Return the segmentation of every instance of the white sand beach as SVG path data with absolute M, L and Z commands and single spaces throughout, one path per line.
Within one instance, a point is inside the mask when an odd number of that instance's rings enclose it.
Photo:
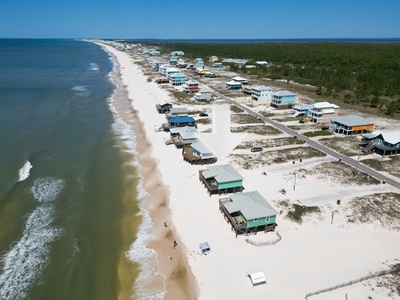
M 159 253 L 160 271 L 166 275 L 167 299 L 304 299 L 306 294 L 347 282 L 376 272 L 389 269 L 391 265 L 400 263 L 400 219 L 386 226 L 373 218 L 368 224 L 350 220 L 353 214 L 348 202 L 355 197 L 387 192 L 400 193 L 391 185 L 344 185 L 309 172 L 316 163 L 336 161 L 329 156 L 294 163 L 289 162 L 259 168 L 245 169 L 234 163 L 229 156 L 216 164 L 231 163 L 244 178 L 245 191 L 257 191 L 281 213 L 277 218 L 278 226 L 275 231 L 283 238 L 274 245 L 256 247 L 244 239 L 260 242 L 277 239 L 276 234 L 270 233 L 236 237 L 219 210 L 219 195 L 210 196 L 199 180 L 199 171 L 207 166 L 191 165 L 183 161 L 181 151 L 172 146 L 167 146 L 165 142 L 169 137 L 169 133 L 155 131 L 165 120 L 165 116 L 156 112 L 155 105 L 171 98 L 166 90 L 153 82 L 148 82 L 141 69 L 128 54 L 104 45 L 107 50 L 115 55 L 121 67 L 122 79 L 126 85 L 134 108 L 142 124 L 144 138 L 149 144 L 143 143 L 139 153 L 148 155 L 140 161 L 145 181 L 145 189 L 158 200 L 151 202 L 149 207 L 156 230 L 155 240 L 149 245 Z M 378 286 L 375 278 L 351 286 L 309 297 L 309 299 L 345 299 L 345 295 L 350 299 L 400 299 L 387 288 Z M 285 208 L 279 205 L 283 201 L 292 204 L 317 205 L 322 211 L 305 216 L 301 225 L 285 217 Z M 253 287 L 246 273 L 255 269 L 263 269 L 268 284 Z M 199 244 L 206 241 L 210 244 L 211 253 L 205 256 L 200 253 Z M 189 277 L 183 290 L 179 285 L 180 275 Z M 174 238 L 179 242 L 175 250 L 172 243 Z M 342 205 L 335 204 L 338 198 L 342 199 Z M 151 161 L 150 167 L 142 164 L 146 161 Z M 296 184 L 294 190 L 294 176 L 296 176 Z M 169 227 L 163 226 L 166 221 Z

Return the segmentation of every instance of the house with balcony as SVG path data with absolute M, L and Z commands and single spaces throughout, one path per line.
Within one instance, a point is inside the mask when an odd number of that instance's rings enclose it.
M 182 150 L 182 154 L 184 161 L 185 161 L 193 165 L 206 164 L 211 164 L 216 162 L 217 158 L 209 148 L 203 143 L 199 140 L 192 143 L 188 144 L 185 145 Z
M 329 130 L 332 133 L 338 133 L 348 135 L 360 134 L 365 133 L 372 132 L 374 129 L 374 123 L 364 118 L 357 115 L 349 115 L 333 118 L 330 123 Z
M 153 50 L 151 50 L 147 53 L 152 56 L 160 56 L 160 51 L 152 49 Z
M 167 62 L 163 64 L 160 64 L 158 67 L 159 74 L 160 73 L 164 75 L 168 74 L 167 73 L 167 69 L 171 68 L 171 64 L 170 66 L 169 62 Z
M 264 232 L 273 231 L 277 225 L 276 222 L 277 210 L 257 191 L 252 191 L 250 192 L 238 193 L 219 200 L 219 209 L 224 215 L 225 220 L 231 225 L 231 230 L 235 232 L 237 238 L 237 234 L 245 234 L 247 235 L 252 233 L 256 234 L 260 230 L 264 230 Z
M 170 63 L 175 64 L 177 63 L 178 59 L 176 56 L 171 56 L 169 60 Z
M 248 79 L 245 78 L 240 76 L 236 76 L 231 79 L 234 81 L 239 82 L 243 84 L 248 84 Z
M 184 54 L 184 52 L 182 51 L 177 50 L 179 51 L 173 51 L 169 54 L 172 56 L 183 56 Z
M 181 73 L 174 73 L 170 75 L 168 75 L 169 80 L 172 85 L 183 85 L 186 81 L 187 79 L 185 74 Z
M 172 106 L 166 114 L 165 114 L 167 119 L 171 118 L 184 117 L 188 116 L 189 112 L 188 108 L 186 107 L 176 107 L 172 108 Z
M 296 105 L 292 108 L 293 114 L 291 117 L 295 118 L 299 116 L 306 115 L 308 115 L 308 111 L 311 109 L 311 105 L 305 104 L 301 105 Z
M 199 69 L 203 69 L 205 65 L 203 59 L 201 58 L 196 58 L 194 64 L 194 68 Z
M 192 80 L 187 80 L 183 86 L 183 91 L 187 93 L 194 93 L 198 92 L 199 88 L 199 83 L 196 81 Z
M 163 102 L 165 103 L 160 103 L 156 104 L 156 108 L 159 114 L 160 113 L 164 113 L 164 114 L 169 112 L 173 105 L 172 103 L 168 102 Z
M 185 146 L 195 142 L 198 141 L 197 135 L 198 131 L 196 127 L 184 126 L 186 127 L 181 127 L 171 128 L 170 131 L 171 138 L 165 143 L 167 144 L 171 144 L 173 143 L 176 147 L 177 148 L 182 148 Z
M 293 108 L 296 102 L 296 94 L 286 90 L 279 90 L 281 91 L 274 92 L 272 95 L 272 99 L 270 105 L 275 108 L 280 109 L 288 109 Z
M 200 91 L 196 93 L 192 99 L 197 102 L 210 102 L 215 100 L 215 96 L 211 91 L 203 90 L 205 91 Z
M 161 129 L 165 131 L 169 131 L 172 128 L 189 126 L 193 127 L 197 127 L 195 119 L 191 117 L 177 117 L 175 118 L 169 118 L 167 121 L 167 123 L 163 123 L 161 127 Z
M 400 131 L 385 132 L 379 131 L 372 131 L 374 132 L 363 134 L 362 137 L 362 143 L 364 146 L 363 152 L 368 153 L 372 151 L 383 156 L 388 155 L 395 155 L 400 153 Z
M 318 123 L 329 123 L 332 118 L 338 116 L 338 109 L 340 108 L 338 105 L 327 102 L 317 102 L 319 103 L 312 104 L 309 110 L 308 111 L 308 115 L 310 119 L 311 122 Z
M 243 185 L 243 178 L 234 168 L 231 164 L 225 164 L 223 165 L 213 166 L 209 166 L 207 169 L 199 170 L 199 179 L 207 189 L 210 196 L 213 194 L 219 194 L 235 193 L 242 192 L 244 188 Z
M 268 103 L 271 102 L 272 98 L 272 89 L 270 86 L 260 85 L 261 86 L 256 86 L 252 88 L 252 94 L 251 92 L 252 99 L 257 101 L 262 102 Z

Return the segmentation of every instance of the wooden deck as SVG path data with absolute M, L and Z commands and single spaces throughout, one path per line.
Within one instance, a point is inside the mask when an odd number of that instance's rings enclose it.
M 200 157 L 193 154 L 193 148 L 189 146 L 187 147 L 184 145 L 182 152 L 183 159 L 191 164 L 201 165 L 202 164 L 209 164 L 214 163 L 216 162 L 216 158 L 213 158 L 203 159 Z
M 225 207 L 225 204 L 231 202 L 229 198 L 223 198 L 219 199 L 219 204 L 220 210 L 224 215 L 225 220 L 231 225 L 231 230 L 235 232 L 236 237 L 240 234 L 245 234 L 246 236 L 249 234 L 256 234 L 260 230 L 264 230 L 264 234 L 265 233 L 269 231 L 274 231 L 277 225 L 276 223 L 272 224 L 269 224 L 257 227 L 249 228 L 247 222 L 243 217 L 239 215 L 233 216 L 229 213 Z

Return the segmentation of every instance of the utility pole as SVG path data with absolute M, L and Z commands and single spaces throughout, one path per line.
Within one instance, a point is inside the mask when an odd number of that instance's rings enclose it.
M 360 157 L 359 155 L 358 158 L 356 166 L 356 177 L 358 173 L 358 169 Z

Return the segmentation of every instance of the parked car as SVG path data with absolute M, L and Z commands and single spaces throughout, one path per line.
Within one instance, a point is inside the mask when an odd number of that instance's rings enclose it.
M 263 151 L 263 148 L 259 146 L 251 148 L 251 152 L 259 152 Z
M 208 117 L 208 114 L 204 113 L 200 113 L 199 116 L 200 117 Z

